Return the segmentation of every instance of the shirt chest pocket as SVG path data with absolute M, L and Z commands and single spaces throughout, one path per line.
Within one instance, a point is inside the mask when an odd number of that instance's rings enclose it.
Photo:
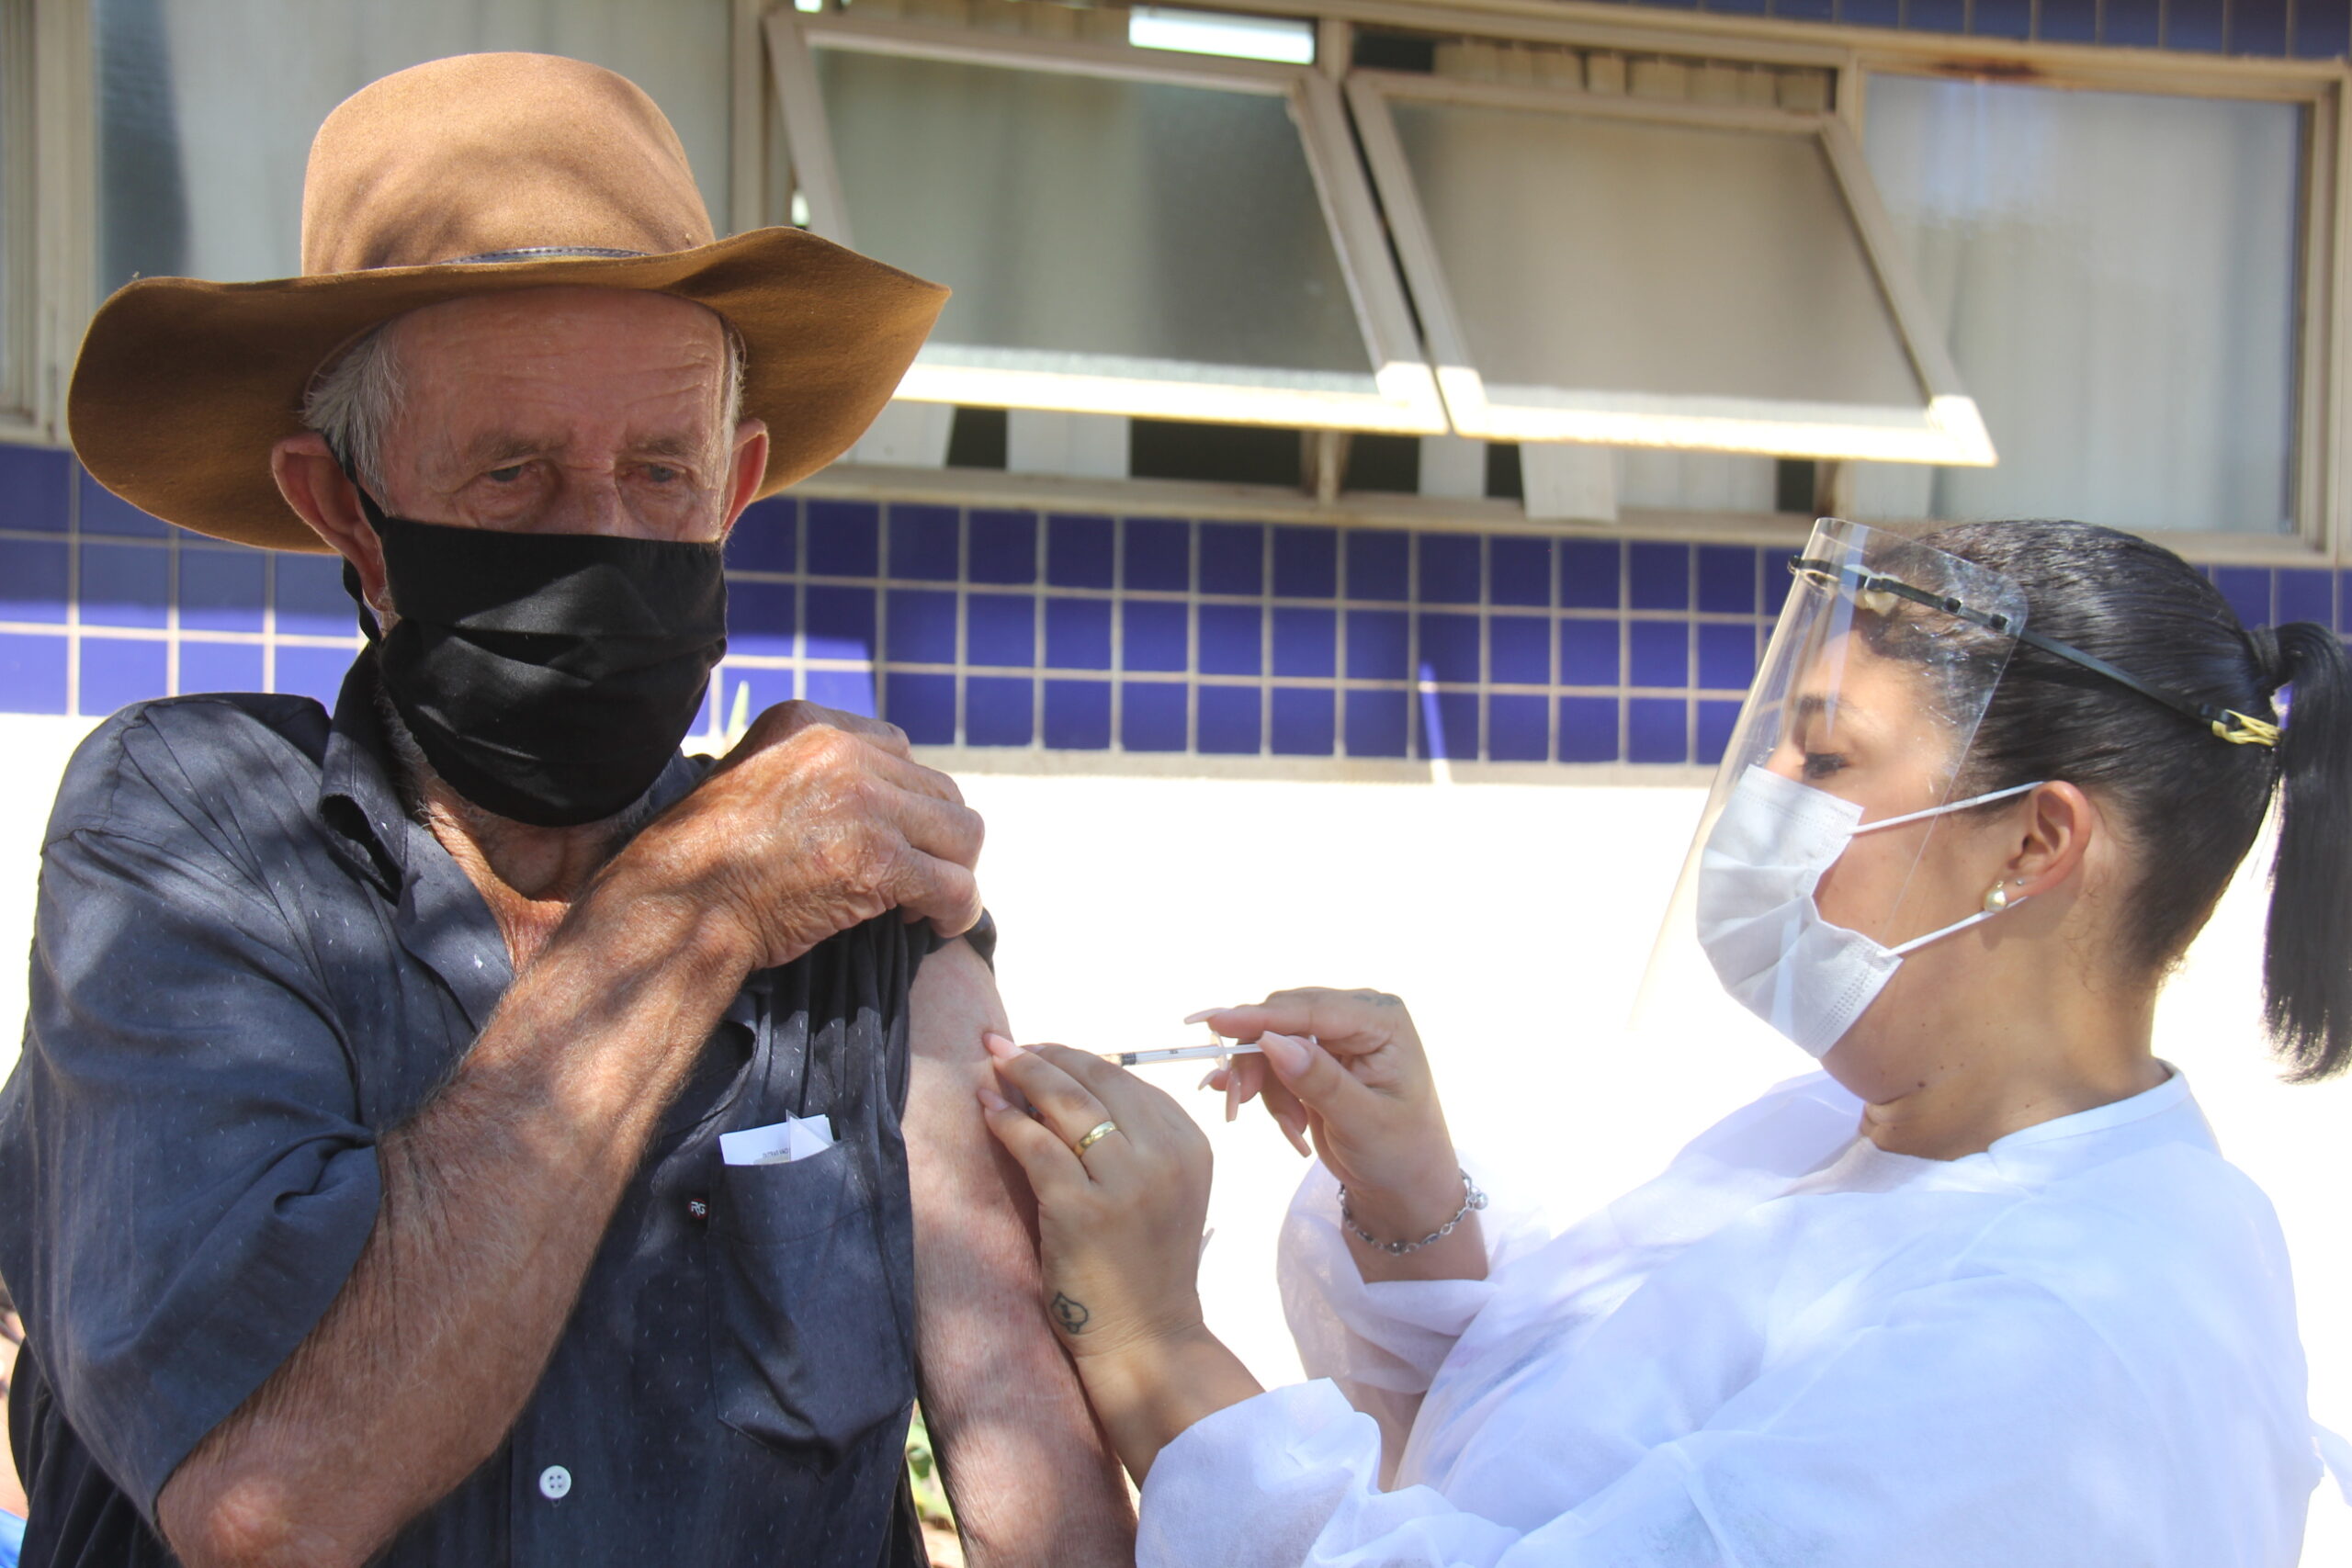
M 831 1463 L 881 1423 L 900 1418 L 915 1393 L 913 1369 L 884 1257 L 873 1200 L 844 1144 L 782 1165 L 722 1166 L 710 1215 L 712 1373 L 717 1412 L 728 1425 L 766 1444 L 817 1451 Z

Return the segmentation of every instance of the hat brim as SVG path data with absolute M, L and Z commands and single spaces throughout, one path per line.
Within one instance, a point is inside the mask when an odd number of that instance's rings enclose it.
M 72 443 L 83 465 L 106 489 L 160 518 L 214 537 L 284 550 L 322 552 L 325 543 L 285 505 L 269 471 L 268 451 L 278 439 L 300 432 L 302 400 L 321 362 L 356 336 L 403 312 L 465 296 L 560 285 L 660 291 L 703 304 L 732 322 L 748 345 L 743 412 L 766 423 L 771 448 L 761 496 L 774 493 L 834 460 L 862 434 L 889 399 L 943 308 L 949 290 L 798 230 L 771 227 L 684 252 L 626 258 L 567 258 L 383 269 L 235 285 L 171 277 L 135 281 L 115 293 L 94 317 L 76 363 L 67 405 Z

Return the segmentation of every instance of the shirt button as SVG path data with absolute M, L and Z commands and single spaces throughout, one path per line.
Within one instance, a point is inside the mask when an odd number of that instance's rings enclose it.
M 544 1497 L 551 1501 L 562 1500 L 571 1489 L 571 1478 L 568 1469 L 560 1465 L 549 1465 L 538 1476 L 538 1488 Z

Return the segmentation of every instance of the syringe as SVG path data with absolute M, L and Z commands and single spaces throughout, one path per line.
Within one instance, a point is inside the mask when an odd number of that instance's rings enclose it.
M 1255 1043 L 1244 1044 L 1221 1041 L 1216 1043 L 1121 1053 L 1102 1053 L 1103 1059 L 1123 1066 L 1129 1066 L 1252 1054 L 1262 1054 L 1262 1047 Z

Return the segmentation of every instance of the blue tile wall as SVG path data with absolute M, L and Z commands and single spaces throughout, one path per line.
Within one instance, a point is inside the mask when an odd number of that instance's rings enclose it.
M 2256 56 L 2326 59 L 2346 55 L 2352 28 L 2352 0 L 1627 0 L 1632 5 L 1736 15 L 2013 39 L 2146 48 Z
M 0 711 L 96 716 L 148 696 L 220 690 L 296 692 L 331 700 L 358 643 L 353 605 L 340 585 L 339 564 L 328 558 L 243 549 L 174 530 L 103 491 L 59 450 L 0 445 Z
M 1236 757 L 1438 759 L 1530 763 L 1705 763 L 1719 759 L 1787 583 L 1779 549 L 1111 516 L 782 498 L 754 507 L 729 540 L 730 650 L 713 690 L 718 718 L 797 697 L 891 718 L 920 744 Z M 211 690 L 277 690 L 332 699 L 358 641 L 334 558 L 246 550 L 163 529 L 87 482 L 62 452 L 0 446 L 0 711 L 96 716 L 146 696 Z M 2244 618 L 2352 627 L 2352 574 L 2314 568 L 2214 567 L 2208 573 Z

